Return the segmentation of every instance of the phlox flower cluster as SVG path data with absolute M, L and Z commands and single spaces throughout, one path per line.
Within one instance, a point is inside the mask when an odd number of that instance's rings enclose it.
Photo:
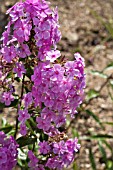
M 17 151 L 18 145 L 12 136 L 9 137 L 11 138 L 7 138 L 4 132 L 1 131 L 0 134 L 0 169 L 3 170 L 12 170 L 15 166 L 17 163 L 17 153 L 18 155 Z
M 4 59 L 9 63 L 10 63 L 16 59 L 23 58 L 25 58 L 30 55 L 33 49 L 34 45 L 36 49 L 35 53 L 35 56 L 41 60 L 50 59 L 53 61 L 60 56 L 60 52 L 56 50 L 51 50 L 52 45 L 55 49 L 56 43 L 60 40 L 61 36 L 61 34 L 59 30 L 57 8 L 53 11 L 49 8 L 49 4 L 44 0 L 38 0 L 34 2 L 34 1 L 27 0 L 24 2 L 19 2 L 7 11 L 7 15 L 8 13 L 10 17 L 9 25 L 8 23 L 6 31 L 3 34 L 2 40 L 3 40 L 1 52 L 3 56 Z M 21 77 L 21 73 L 25 72 L 23 65 L 16 63 L 16 67 L 13 71 L 17 73 L 18 77 Z M 13 30 L 12 32 L 12 28 L 13 26 Z
M 16 127 L 16 133 L 18 132 L 25 137 L 34 135 L 35 137 L 44 135 L 48 138 L 41 140 L 37 138 L 37 143 L 39 150 L 35 153 L 29 149 L 28 156 L 29 161 L 28 166 L 31 170 L 44 170 L 47 168 L 60 170 L 71 164 L 75 157 L 76 152 L 79 150 L 80 146 L 78 143 L 78 139 L 71 139 L 65 138 L 65 133 L 61 132 L 61 128 L 65 128 L 66 121 L 68 115 L 72 119 L 76 115 L 78 106 L 81 104 L 84 98 L 85 79 L 84 68 L 84 60 L 79 53 L 74 53 L 74 61 L 69 61 L 62 59 L 61 53 L 57 48 L 57 44 L 62 36 L 59 30 L 57 7 L 52 11 L 49 6 L 49 3 L 44 0 L 27 0 L 24 2 L 18 2 L 6 12 L 9 14 L 9 22 L 2 36 L 2 43 L 0 53 L 1 64 L 0 69 L 0 84 L 2 84 L 2 93 L 0 97 L 0 102 L 10 107 L 11 104 L 17 100 L 17 111 L 18 115 Z M 17 151 L 17 145 L 13 138 L 14 137 L 6 138 L 5 134 L 1 132 L 0 135 L 0 167 L 5 170 L 10 170 L 16 165 Z M 14 81 L 19 81 L 21 84 L 21 95 L 16 94 Z M 9 161 L 13 163 L 9 165 Z M 28 84 L 30 88 L 27 87 Z M 7 169 L 8 165 L 9 169 Z
M 78 143 L 78 140 L 75 138 L 74 140 L 70 139 L 69 138 L 66 142 L 63 140 L 59 142 L 55 142 L 51 143 L 51 144 L 45 141 L 39 143 L 39 150 L 40 154 L 45 155 L 49 155 L 52 157 L 49 157 L 45 165 L 43 164 L 42 166 L 40 159 L 39 159 L 35 156 L 31 150 L 28 152 L 28 156 L 30 160 L 29 165 L 30 168 L 34 170 L 45 170 L 45 168 L 54 169 L 62 170 L 65 164 L 65 166 L 68 166 L 74 159 L 74 154 L 79 150 L 80 146 Z M 54 156 L 51 155 L 54 154 Z
M 32 88 L 32 95 L 34 99 L 34 101 L 35 107 L 39 106 L 39 107 L 44 109 L 41 110 L 40 116 L 38 116 L 36 120 L 38 124 L 39 125 L 37 125 L 39 129 L 43 129 L 43 131 L 48 133 L 51 132 L 51 129 L 54 125 L 55 129 L 61 127 L 66 121 L 66 114 L 70 114 L 72 118 L 76 112 L 76 108 L 77 108 L 79 104 L 81 104 L 83 97 L 83 88 L 85 87 L 84 78 L 83 68 L 84 66 L 84 62 L 79 54 L 76 54 L 76 60 L 74 61 L 70 61 L 66 62 L 62 67 L 60 64 L 40 63 L 36 66 L 34 70 L 34 74 L 31 76 L 31 80 L 35 83 L 34 84 Z M 43 108 L 43 107 L 43 103 L 45 107 Z

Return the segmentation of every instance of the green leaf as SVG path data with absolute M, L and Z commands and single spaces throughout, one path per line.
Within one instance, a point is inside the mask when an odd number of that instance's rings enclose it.
M 79 170 L 78 166 L 76 162 L 74 162 L 73 165 L 73 170 Z
M 33 75 L 33 68 L 31 67 L 27 67 L 26 70 L 26 76 L 29 78 L 31 78 L 31 75 Z
M 111 145 L 105 140 L 101 140 L 101 142 L 105 144 L 106 146 L 111 152 L 113 155 L 113 149 Z
M 94 135 L 90 137 L 93 139 L 108 139 L 106 138 L 111 139 L 113 138 L 113 136 L 112 135 L 104 134 L 97 134 L 99 135 Z
M 103 122 L 101 123 L 109 125 L 113 126 L 113 122 Z
M 31 144 L 33 144 L 38 140 L 36 138 L 32 137 L 28 136 L 30 137 L 26 136 L 23 136 L 17 139 L 17 143 L 19 144 L 20 148 Z
M 101 153 L 103 161 L 106 163 L 107 161 L 107 157 L 106 152 L 103 146 L 102 147 L 102 143 L 103 142 L 99 141 L 99 149 Z
M 1 111 L 4 107 L 5 109 L 5 104 L 0 102 L 0 109 Z
M 112 89 L 113 89 L 113 80 L 110 80 L 109 82 Z
M 104 128 L 104 127 L 101 122 L 99 118 L 97 118 L 99 117 L 95 115 L 92 111 L 88 110 L 86 110 L 86 113 L 90 116 L 103 128 Z
M 5 127 L 7 125 L 7 121 L 3 116 L 2 118 L 2 127 Z
M 107 160 L 107 170 L 113 170 L 113 161 L 111 160 Z
M 98 169 L 96 167 L 95 158 L 93 154 L 91 147 L 89 150 L 89 157 L 91 165 L 93 170 L 94 170 Z
M 12 78 L 13 76 L 13 72 L 9 72 L 6 77 L 6 80 L 8 78 Z
M 99 96 L 99 92 L 95 91 L 97 90 L 92 89 L 88 91 L 86 99 L 88 102 L 90 99 L 97 98 L 95 97 Z
M 113 139 L 113 135 L 103 134 L 99 134 L 95 135 L 89 136 L 84 136 L 80 137 L 80 140 L 98 140 L 109 139 Z
M 72 129 L 72 133 L 74 139 L 76 137 L 79 138 L 79 135 L 77 130 L 73 128 Z
M 93 71 L 90 71 L 91 74 L 97 76 L 102 77 L 100 78 L 105 78 L 105 80 L 108 76 L 102 72 L 91 70 Z
M 6 126 L 1 128 L 0 127 L 0 131 L 2 131 L 6 133 L 9 133 L 13 128 L 13 126 L 9 125 Z
M 113 69 L 113 62 L 112 62 L 106 66 L 104 70 L 105 72 L 105 70 L 109 70 Z
M 40 135 L 39 139 L 42 143 L 43 140 L 47 141 L 48 139 L 48 135 L 47 135 L 42 132 Z
M 109 90 L 109 95 L 112 101 L 113 101 L 113 97 L 110 91 Z

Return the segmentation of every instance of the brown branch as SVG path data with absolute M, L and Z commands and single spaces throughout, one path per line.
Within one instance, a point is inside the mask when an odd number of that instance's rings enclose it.
M 21 106 L 22 96 L 23 98 L 24 86 L 25 74 L 23 74 L 22 84 L 21 93 L 19 105 Z M 19 124 L 18 118 L 18 114 L 19 106 L 17 109 L 16 123 L 15 128 L 15 132 L 14 136 L 15 140 L 18 132 L 18 122 Z

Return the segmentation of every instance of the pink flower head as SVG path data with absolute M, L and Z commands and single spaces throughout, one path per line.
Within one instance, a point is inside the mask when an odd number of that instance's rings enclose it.
M 11 101 L 14 101 L 14 97 L 13 97 L 11 92 L 3 92 L 1 101 L 3 104 L 4 102 L 6 106 L 9 106 L 11 103 Z
M 64 141 L 60 141 L 59 143 L 55 142 L 53 145 L 53 152 L 56 154 L 62 155 L 63 154 L 66 152 L 66 148 L 65 143 Z
M 0 166 L 3 164 L 7 163 L 7 155 L 5 151 L 5 150 L 0 148 Z
M 16 56 L 16 51 L 14 47 L 15 46 L 6 47 L 8 46 L 4 47 L 4 49 L 2 49 L 3 55 L 5 60 L 10 63 Z
M 11 170 L 16 166 L 17 162 L 17 153 L 18 153 L 17 151 L 18 145 L 12 136 L 11 135 L 8 139 L 4 133 L 5 132 L 0 133 L 0 139 L 1 137 L 1 133 L 3 137 L 4 135 L 2 143 L 0 143 L 0 170 Z
M 48 51 L 46 55 L 46 60 L 50 60 L 50 62 L 54 62 L 55 60 L 61 56 L 60 51 L 58 50 L 50 50 L 52 51 Z
M 25 109 L 23 110 L 19 110 L 18 114 L 19 114 L 18 120 L 22 123 L 25 123 L 28 118 L 29 120 L 30 116 L 31 115 L 29 115 L 27 110 Z
M 53 68 L 53 76 L 52 74 L 51 80 L 56 81 L 61 81 L 63 79 L 64 73 L 64 68 L 60 66 L 62 65 L 59 64 L 55 64 Z
M 37 124 L 38 123 L 37 127 L 40 129 L 43 129 L 43 131 L 48 131 L 50 129 L 51 125 L 51 121 L 47 119 L 42 119 L 41 117 L 37 117 L 36 120 Z
M 17 61 L 16 66 L 13 70 L 16 74 L 17 72 L 17 76 L 21 78 L 23 73 L 26 73 L 26 71 L 23 64 L 18 62 Z
M 26 94 L 24 94 L 23 99 L 24 102 L 25 104 L 26 109 L 32 102 L 33 101 L 32 97 L 32 93 L 30 92 Z
M 22 123 L 21 125 L 20 123 L 20 133 L 23 137 L 24 136 L 27 134 L 27 130 L 26 125 Z
M 37 163 L 40 161 L 38 159 L 30 149 L 28 152 L 28 157 L 30 160 L 30 162 L 28 164 L 29 167 L 35 169 L 33 168 L 37 167 Z
M 39 150 L 41 154 L 47 154 L 50 150 L 51 149 L 48 143 L 49 142 L 44 141 L 39 143 L 39 148 L 40 146 Z
M 19 48 L 18 46 L 17 52 L 19 56 L 19 57 L 24 58 L 27 56 L 29 56 L 31 53 L 27 44 L 22 44 Z

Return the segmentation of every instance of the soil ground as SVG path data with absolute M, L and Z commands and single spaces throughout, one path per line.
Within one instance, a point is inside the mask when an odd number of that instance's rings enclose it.
M 113 61 L 113 39 L 109 37 L 109 33 L 100 21 L 94 15 L 94 11 L 107 22 L 108 21 L 113 22 L 113 0 L 70 0 L 50 0 L 53 7 L 58 6 L 59 15 L 60 29 L 62 33 L 62 39 L 57 47 L 61 50 L 62 54 L 71 59 L 73 59 L 73 54 L 76 52 L 80 52 L 85 59 L 86 65 L 86 73 L 87 85 L 85 90 L 86 94 L 90 89 L 98 90 L 105 81 L 105 79 L 89 74 L 89 70 L 95 70 L 102 71 L 106 65 Z M 95 122 L 93 118 L 89 117 L 83 110 L 77 117 L 71 127 L 69 131 L 69 136 L 72 132 L 72 129 L 76 129 L 78 132 L 80 137 L 87 136 L 90 134 L 99 134 L 97 133 L 113 135 L 113 126 L 106 126 L 104 130 Z M 94 154 L 96 159 L 97 170 L 105 170 L 105 165 L 101 159 L 101 155 L 98 149 L 98 141 L 96 140 L 90 141 L 92 140 L 81 140 L 81 148 L 79 154 L 77 155 L 76 162 L 79 170 L 92 170 L 90 163 L 89 156 L 89 148 L 92 148 Z M 108 121 L 113 122 L 113 103 L 110 98 L 108 94 L 107 85 L 101 91 L 101 96 L 91 101 L 87 106 L 84 104 L 85 109 L 89 109 L 95 113 L 99 117 L 102 122 Z M 7 21 L 7 17 L 5 15 L 5 11 L 16 1 L 0 0 L 0 33 L 2 32 Z M 108 141 L 113 148 L 113 139 Z M 108 159 L 111 156 L 108 150 L 107 155 Z M 109 75 L 112 73 L 110 71 L 106 73 Z M 11 115 L 9 113 L 9 118 Z M 72 169 L 70 166 L 70 170 Z

